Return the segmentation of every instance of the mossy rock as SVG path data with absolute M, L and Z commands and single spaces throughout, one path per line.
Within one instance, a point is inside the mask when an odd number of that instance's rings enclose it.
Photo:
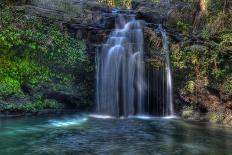
M 224 117 L 223 113 L 213 112 L 209 112 L 207 118 L 208 116 L 209 121 L 213 123 L 217 123 L 222 124 L 224 119 L 225 119 L 225 115 Z
M 226 116 L 224 120 L 223 119 L 223 124 L 230 126 L 232 126 L 232 114 L 231 114 L 227 116 Z

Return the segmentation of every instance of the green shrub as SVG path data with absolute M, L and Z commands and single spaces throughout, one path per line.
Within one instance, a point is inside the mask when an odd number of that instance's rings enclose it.
M 5 77 L 7 78 L 1 79 L 0 88 L 0 96 L 6 97 L 4 96 L 6 96 L 15 94 L 20 92 L 21 91 L 20 86 L 20 82 L 9 77 Z
M 31 112 L 36 112 L 40 110 L 47 109 L 57 109 L 61 107 L 61 104 L 60 104 L 54 100 L 44 99 L 46 100 L 37 100 L 29 104 L 26 104 L 19 107 L 19 111 L 20 110 Z
M 232 76 L 230 77 L 229 77 L 226 83 L 226 91 L 232 95 Z
M 0 104 L 0 111 L 13 111 L 17 112 L 21 111 L 28 112 L 37 112 L 41 110 L 48 109 L 58 109 L 63 107 L 62 105 L 54 100 L 44 99 L 46 100 L 44 100 L 39 99 L 35 101 L 30 103 L 20 104 Z
M 209 112 L 208 114 L 208 118 L 210 122 L 215 123 L 222 123 L 225 118 L 225 116 L 221 113 L 213 112 Z
M 207 3 L 208 1 L 207 7 L 208 5 L 208 11 L 209 11 L 211 15 L 216 15 L 222 11 L 223 9 L 223 4 L 221 0 L 208 0 Z
M 209 40 L 210 36 L 210 34 L 208 30 L 207 29 L 203 29 L 200 34 L 200 36 L 204 39 Z
M 190 93 L 194 93 L 195 87 L 195 82 L 193 81 L 187 81 L 185 85 L 185 90 Z
M 131 6 L 131 4 L 132 0 L 98 0 L 98 2 L 103 3 L 112 7 L 119 8 L 130 8 Z
M 184 32 L 182 33 L 188 34 L 190 31 L 192 27 L 191 25 L 182 21 L 178 21 L 177 24 L 177 28 L 178 30 Z
M 50 76 L 49 74 L 49 70 L 45 67 L 41 66 L 38 64 L 28 60 L 24 59 L 20 59 L 18 58 L 13 61 L 8 59 L 0 54 L 0 80 L 6 85 L 10 83 L 6 83 L 5 84 L 4 79 L 11 79 L 18 82 L 20 86 L 23 83 L 27 83 L 31 85 L 32 86 L 36 86 L 42 81 L 49 81 Z

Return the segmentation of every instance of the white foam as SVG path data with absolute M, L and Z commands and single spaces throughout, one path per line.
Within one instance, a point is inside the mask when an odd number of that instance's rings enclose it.
M 101 119 L 114 119 L 115 117 L 108 115 L 102 115 L 94 114 L 90 114 L 89 117 L 91 117 Z
M 148 115 L 136 115 L 132 116 L 128 116 L 128 118 L 133 118 L 145 120 L 150 120 L 155 118 L 157 117 L 153 117 Z
M 74 118 L 66 118 L 62 120 L 51 120 L 49 121 L 51 125 L 56 127 L 60 127 L 64 126 L 65 127 L 67 126 L 80 125 L 86 122 L 88 119 L 87 117 L 76 117 Z
M 178 118 L 178 116 L 173 115 L 162 117 L 165 119 L 171 119 Z

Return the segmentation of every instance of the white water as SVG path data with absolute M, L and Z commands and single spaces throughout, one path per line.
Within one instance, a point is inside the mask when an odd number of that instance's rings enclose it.
M 162 25 L 159 25 L 159 29 L 162 35 L 163 43 L 163 48 L 165 56 L 165 66 L 166 88 L 166 110 L 165 115 L 173 116 L 174 114 L 173 97 L 173 92 L 172 77 L 171 68 L 170 59 L 170 55 L 169 44 L 168 37 L 165 30 L 162 27 Z
M 145 108 L 144 103 L 145 82 L 143 52 L 143 32 L 141 22 L 135 19 L 134 15 L 116 14 L 116 29 L 110 34 L 109 38 L 102 48 L 98 53 L 97 58 L 97 112 L 104 115 L 121 116 L 125 116 L 139 114 L 143 113 Z
M 158 30 L 161 32 L 163 41 L 163 48 L 165 67 L 163 71 L 158 70 L 152 73 L 151 78 L 149 72 L 150 72 L 148 67 L 147 77 L 149 78 L 145 79 L 144 50 L 143 26 L 140 21 L 136 20 L 134 14 L 129 14 L 117 13 L 117 9 L 114 13 L 116 17 L 115 18 L 116 29 L 109 35 L 109 38 L 106 43 L 102 45 L 101 49 L 97 53 L 97 78 L 97 113 L 102 116 L 125 117 L 136 115 L 147 115 L 154 114 L 164 116 L 174 116 L 173 98 L 172 77 L 171 70 L 169 45 L 168 37 L 165 30 L 160 25 Z

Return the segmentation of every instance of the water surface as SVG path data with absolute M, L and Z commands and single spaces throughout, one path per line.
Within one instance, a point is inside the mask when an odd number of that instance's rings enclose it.
M 232 155 L 232 132 L 228 129 L 204 123 L 189 123 L 176 119 L 155 118 L 143 117 L 132 117 L 128 119 L 113 119 L 112 117 L 81 114 L 77 115 L 54 117 L 32 117 L 26 118 L 0 119 L 0 155 L 23 155 L 49 155 L 54 154 L 60 155 L 64 154 L 103 155 L 174 155 L 228 155 Z

